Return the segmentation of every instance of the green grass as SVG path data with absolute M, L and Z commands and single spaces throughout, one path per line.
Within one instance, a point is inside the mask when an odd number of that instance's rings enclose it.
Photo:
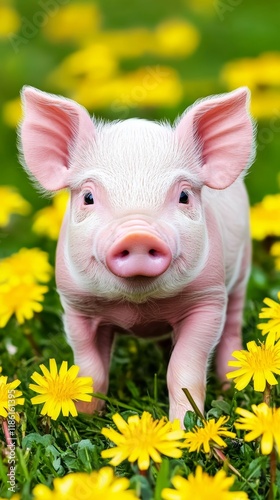
M 168 341 L 157 343 L 152 339 L 144 340 L 128 336 L 119 336 L 116 343 L 110 374 L 110 386 L 103 413 L 93 415 L 80 415 L 76 418 L 67 418 L 60 416 L 56 422 L 40 415 L 40 407 L 31 405 L 30 398 L 35 394 L 27 387 L 31 381 L 30 377 L 35 370 L 40 372 L 39 365 L 54 356 L 59 366 L 62 360 L 73 362 L 72 352 L 65 340 L 61 319 L 61 310 L 53 283 L 46 299 L 44 311 L 33 319 L 19 327 L 13 319 L 8 323 L 0 342 L 0 356 L 4 372 L 11 379 L 18 378 L 22 381 L 21 389 L 26 400 L 20 423 L 17 427 L 17 437 L 16 458 L 17 462 L 16 481 L 23 500 L 30 500 L 32 490 L 38 482 L 51 486 L 54 477 L 61 477 L 70 472 L 97 470 L 108 462 L 101 458 L 101 451 L 108 446 L 107 440 L 101 433 L 102 426 L 113 425 L 111 416 L 118 411 L 124 418 L 147 409 L 156 419 L 168 414 L 168 398 L 165 378 L 170 351 L 170 345 Z M 137 488 L 143 499 L 160 499 L 160 492 L 163 486 L 170 486 L 170 478 L 175 474 L 188 475 L 199 463 L 209 474 L 213 474 L 223 466 L 213 455 L 207 456 L 203 453 L 184 453 L 182 459 L 165 459 L 160 469 L 153 464 L 146 477 L 140 475 L 135 465 L 125 462 L 116 468 L 116 473 L 130 478 L 132 486 Z M 236 480 L 234 487 L 247 492 L 251 500 L 266 498 L 269 488 L 269 458 L 261 455 L 258 442 L 244 444 L 241 433 L 233 440 L 226 439 L 228 446 L 224 452 L 231 465 L 241 473 Z M 229 427 L 236 421 L 235 409 L 238 405 L 250 409 L 250 404 L 262 402 L 262 395 L 253 391 L 250 385 L 243 392 L 237 392 L 232 388 L 220 399 L 222 392 L 212 367 L 209 374 L 205 409 L 207 417 L 217 418 L 224 414 L 230 416 Z M 259 337 L 255 326 L 258 320 L 258 314 L 261 304 L 259 300 L 248 299 L 245 310 L 244 329 L 244 340 L 249 341 Z M 0 496 L 6 497 L 8 493 L 7 474 L 7 457 L 4 452 L 0 461 Z M 279 386 L 275 387 L 272 399 L 276 405 L 280 404 Z M 188 416 L 186 423 L 190 429 L 196 422 L 196 418 Z M 14 354 L 10 354 L 6 347 L 11 343 L 18 348 Z M 277 471 L 277 491 L 280 490 L 280 476 Z M 2 454 L 5 447 L 2 435 Z M 231 475 L 231 471 L 225 463 L 225 467 Z

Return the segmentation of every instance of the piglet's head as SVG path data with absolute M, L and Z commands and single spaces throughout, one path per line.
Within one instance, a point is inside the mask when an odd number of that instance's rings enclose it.
M 26 168 L 45 190 L 54 191 L 67 187 L 71 190 L 71 213 L 68 220 L 67 235 L 67 261 L 82 287 L 108 298 L 125 298 L 139 302 L 151 297 L 165 297 L 176 293 L 199 274 L 207 258 L 208 237 L 201 194 L 202 186 L 216 190 L 223 190 L 232 184 L 248 167 L 253 158 L 253 142 L 254 128 L 248 110 L 248 89 L 241 88 L 231 93 L 201 100 L 188 109 L 173 127 L 164 124 L 134 119 L 108 124 L 95 124 L 85 109 L 73 101 L 48 94 L 26 86 L 22 93 L 24 109 L 24 117 L 21 128 L 22 151 Z
M 215 189 L 223 189 L 229 186 L 249 166 L 253 159 L 253 142 L 254 128 L 248 111 L 249 91 L 244 87 L 228 94 L 204 99 L 196 103 L 178 120 L 175 133 L 179 141 L 185 149 L 187 156 L 186 161 L 192 163 L 187 167 L 195 170 L 202 184 Z M 27 170 L 31 173 L 46 190 L 54 191 L 67 187 L 71 178 L 71 161 L 77 150 L 81 150 L 90 142 L 94 141 L 95 133 L 95 126 L 87 111 L 81 106 L 72 100 L 51 95 L 31 87 L 25 86 L 22 92 L 22 98 L 24 110 L 24 118 L 21 128 L 21 139 L 23 156 Z

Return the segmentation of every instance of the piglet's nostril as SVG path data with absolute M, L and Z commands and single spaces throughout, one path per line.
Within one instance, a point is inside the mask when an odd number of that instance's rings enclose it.
M 129 255 L 129 251 L 127 250 L 122 250 L 124 251 L 120 252 L 119 256 L 122 258 L 124 258 L 128 256 Z
M 149 252 L 150 255 L 154 257 L 155 257 L 160 253 L 158 251 L 154 249 L 150 249 Z

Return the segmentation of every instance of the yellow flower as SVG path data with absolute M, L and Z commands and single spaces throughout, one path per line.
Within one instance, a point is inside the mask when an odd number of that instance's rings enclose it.
M 48 261 L 48 253 L 36 248 L 29 249 L 23 248 L 18 252 L 13 254 L 0 262 L 0 282 L 6 282 L 16 284 L 21 281 L 28 282 L 40 281 L 41 282 L 46 282 L 50 280 L 50 276 L 52 272 L 52 267 Z
M 262 335 L 268 334 L 267 339 L 268 342 L 273 343 L 278 340 L 279 340 L 280 336 L 280 304 L 269 298 L 265 298 L 263 302 L 269 307 L 263 307 L 259 315 L 259 319 L 266 319 L 270 320 L 266 323 L 261 323 L 257 325 L 258 329 L 262 330 Z M 280 302 L 280 292 L 278 292 L 278 299 Z
M 5 102 L 3 106 L 3 120 L 8 126 L 13 128 L 17 127 L 22 117 L 22 110 L 20 97 L 15 99 L 11 100 Z
M 48 21 L 43 28 L 43 32 L 47 38 L 54 42 L 74 41 L 75 42 L 83 43 L 90 39 L 95 32 L 99 29 L 100 21 L 100 12 L 96 3 L 80 2 L 76 2 L 58 8 L 55 16 L 49 17 Z
M 62 191 L 53 196 L 53 204 L 40 210 L 35 214 L 35 220 L 32 228 L 34 232 L 40 235 L 47 236 L 55 241 L 58 237 L 61 225 L 65 212 L 69 196 L 68 191 Z
M 21 383 L 19 379 L 12 381 L 14 382 L 7 383 L 8 377 L 4 376 L 0 376 L 0 416 L 6 419 L 8 415 L 14 415 L 16 420 L 17 420 L 15 412 L 15 407 L 18 405 L 24 405 L 24 398 L 22 398 L 22 392 L 16 389 Z
M 115 75 L 118 68 L 118 62 L 113 52 L 112 48 L 101 43 L 93 43 L 73 53 L 66 57 L 60 66 L 54 71 L 50 77 L 50 82 L 55 82 L 59 81 L 59 85 L 65 90 L 75 90 L 78 84 L 88 79 L 94 82 L 94 88 L 97 82 L 107 80 L 111 78 Z
M 103 44 L 118 58 L 133 58 L 142 56 L 151 51 L 154 44 L 154 37 L 153 32 L 145 28 L 135 28 L 133 29 L 121 30 L 103 31 L 99 33 L 96 39 L 97 43 Z
M 274 258 L 275 256 L 275 267 L 277 271 L 280 271 L 280 241 L 274 242 L 270 249 L 270 253 Z
M 237 408 L 235 412 L 241 416 L 235 423 L 236 429 L 244 430 L 250 432 L 244 437 L 245 441 L 249 442 L 256 439 L 261 436 L 261 450 L 262 454 L 266 455 L 271 453 L 275 441 L 279 454 L 280 450 L 280 408 L 277 409 L 269 407 L 265 402 L 258 405 L 252 405 L 253 413 L 241 408 Z
M 35 486 L 33 492 L 34 500 L 106 500 L 138 500 L 133 490 L 129 490 L 129 479 L 115 476 L 112 467 L 103 467 L 98 471 L 94 471 L 89 474 L 85 473 L 71 473 L 61 478 L 55 478 L 53 482 L 54 489 L 50 490 L 47 486 L 40 484 Z
M 0 197 L 1 201 L 0 212 L 0 227 L 4 227 L 9 224 L 11 214 L 27 215 L 30 211 L 31 207 L 29 203 L 21 197 L 21 195 L 17 192 L 15 188 L 8 186 L 0 186 Z
M 115 414 L 112 418 L 120 433 L 111 428 L 103 428 L 101 433 L 116 444 L 117 447 L 107 449 L 101 452 L 102 458 L 113 458 L 110 462 L 114 466 L 118 465 L 126 459 L 131 462 L 138 461 L 138 466 L 140 470 L 148 470 L 150 463 L 150 458 L 156 462 L 161 463 L 161 454 L 176 458 L 181 458 L 182 452 L 179 448 L 181 444 L 179 440 L 184 437 L 184 431 L 175 427 L 164 417 L 159 420 L 153 420 L 152 415 L 148 412 L 144 411 L 140 419 L 138 415 L 129 416 L 127 423 L 119 414 Z
M 14 313 L 19 324 L 23 324 L 26 319 L 30 319 L 34 316 L 34 312 L 41 312 L 43 308 L 41 303 L 45 297 L 43 296 L 49 289 L 45 286 L 39 285 L 31 281 L 29 282 L 20 281 L 15 283 L 5 283 L 0 285 L 0 328 L 5 326 Z
M 53 358 L 49 360 L 50 371 L 43 364 L 39 365 L 44 375 L 42 376 L 35 371 L 31 377 L 38 385 L 32 384 L 28 386 L 35 392 L 40 394 L 31 399 L 32 405 L 44 403 L 41 414 L 49 416 L 56 421 L 61 411 L 64 417 L 70 414 L 77 417 L 77 411 L 73 401 L 77 400 L 89 402 L 93 399 L 89 393 L 93 393 L 93 381 L 91 377 L 77 377 L 80 368 L 76 365 L 72 365 L 68 371 L 68 363 L 64 360 L 58 373 L 56 361 Z
M 155 31 L 153 50 L 154 53 L 165 57 L 185 57 L 193 53 L 196 49 L 200 40 L 200 36 L 198 30 L 192 25 L 182 19 L 174 19 L 172 20 L 165 21 L 158 25 Z
M 278 88 L 269 88 L 265 89 L 260 88 L 252 93 L 251 107 L 251 111 L 254 117 L 259 120 L 273 118 L 272 123 L 274 124 L 275 121 L 279 121 L 280 94 L 280 93 Z M 263 139 L 265 144 L 271 140 L 269 136 L 267 140 L 266 128 L 264 128 L 264 136 L 263 136 L 260 128 L 259 145 L 261 146 Z M 272 134 L 274 133 L 272 130 Z M 261 138 L 264 137 L 264 139 Z
M 20 18 L 18 14 L 14 8 L 4 4 L 0 5 L 0 20 L 1 18 L 0 27 L 0 38 L 2 38 L 6 37 L 11 34 L 16 32 L 19 28 L 21 23 Z
M 215 9 L 216 4 L 212 2 L 214 1 L 212 0 L 185 0 L 185 3 L 187 7 L 201 15 L 206 15 L 213 14 L 211 15 L 217 14 L 216 7 Z
M 228 431 L 227 427 L 223 425 L 228 421 L 229 417 L 221 416 L 216 423 L 214 419 L 203 422 L 203 427 L 196 426 L 194 430 L 186 432 L 184 437 L 186 438 L 182 446 L 188 448 L 189 452 L 199 451 L 202 446 L 205 453 L 210 453 L 210 448 L 217 445 L 220 447 L 226 447 L 227 445 L 220 436 L 234 438 L 236 434 L 232 432 Z
M 165 488 L 162 491 L 162 500 L 211 500 L 215 499 L 220 500 L 245 500 L 249 498 L 245 492 L 237 491 L 230 492 L 229 489 L 234 483 L 234 477 L 227 477 L 225 471 L 221 470 L 217 472 L 215 476 L 210 476 L 202 470 L 201 466 L 197 466 L 195 474 L 190 474 L 187 479 L 180 476 L 174 476 L 171 481 L 175 489 Z
M 280 236 L 280 226 L 279 222 L 280 218 L 280 194 L 273 195 L 266 195 L 261 202 L 257 204 L 250 208 L 251 224 L 251 233 L 253 238 L 258 240 L 262 240 L 268 236 Z
M 230 372 L 226 375 L 228 379 L 234 379 L 235 386 L 237 390 L 241 391 L 248 385 L 252 378 L 254 382 L 254 390 L 262 392 L 265 390 L 266 384 L 275 385 L 278 383 L 273 373 L 280 374 L 280 341 L 275 345 L 267 338 L 265 343 L 258 345 L 253 341 L 247 343 L 247 351 L 245 350 L 234 351 L 231 355 L 238 360 L 229 361 L 227 365 L 239 368 L 239 369 Z
M 183 88 L 182 83 L 178 74 L 173 68 L 158 65 L 139 68 L 137 70 L 118 76 L 107 81 L 94 82 L 94 92 L 92 92 L 93 83 L 91 79 L 86 79 L 78 86 L 72 97 L 81 104 L 90 109 L 96 109 L 108 106 L 112 106 L 113 110 L 119 115 L 129 108 L 169 106 L 174 106 L 181 100 L 183 93 Z
M 252 91 L 261 87 L 278 86 L 280 85 L 280 52 L 269 52 L 260 54 L 258 57 L 252 58 L 244 58 L 227 62 L 222 71 L 222 78 L 228 85 L 231 90 L 243 85 L 248 85 Z
M 280 80 L 280 52 L 270 52 L 261 54 L 255 58 L 245 58 L 227 62 L 221 73 L 221 79 L 226 83 L 229 90 L 232 90 L 240 86 L 246 85 L 252 90 L 252 104 L 251 111 L 256 118 L 269 118 L 275 115 L 275 110 L 279 109 L 280 101 L 280 94 L 279 90 Z

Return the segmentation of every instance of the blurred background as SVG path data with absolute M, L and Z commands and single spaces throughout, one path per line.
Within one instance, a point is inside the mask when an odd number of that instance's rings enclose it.
M 229 91 L 246 84 L 252 91 L 252 112 L 258 124 L 256 161 L 246 179 L 252 205 L 262 201 L 266 195 L 276 195 L 280 190 L 279 164 L 280 152 L 280 38 L 279 33 L 280 5 L 279 0 L 149 0 L 106 0 L 94 1 L 54 0 L 0 0 L 0 54 L 1 68 L 0 91 L 0 154 L 1 160 L 0 185 L 13 186 L 28 204 L 20 212 L 33 214 L 50 202 L 39 196 L 19 164 L 16 143 L 16 128 L 21 116 L 19 93 L 23 85 L 28 84 L 49 92 L 60 94 L 75 99 L 98 117 L 108 119 L 124 119 L 134 116 L 152 119 L 168 119 L 172 121 L 197 99 L 208 95 Z M 20 223 L 9 220 L 9 228 L 1 232 L 0 257 L 19 248 L 18 237 L 20 233 L 21 245 L 30 243 L 30 223 L 20 216 Z M 268 232 L 264 229 L 255 239 L 271 236 L 277 239 L 280 235 L 280 196 L 271 196 L 270 203 L 274 219 L 273 228 Z M 265 208 L 263 204 L 257 206 L 256 213 L 265 228 L 270 215 L 263 217 Z M 7 191 L 2 192 L 2 201 L 7 195 Z

